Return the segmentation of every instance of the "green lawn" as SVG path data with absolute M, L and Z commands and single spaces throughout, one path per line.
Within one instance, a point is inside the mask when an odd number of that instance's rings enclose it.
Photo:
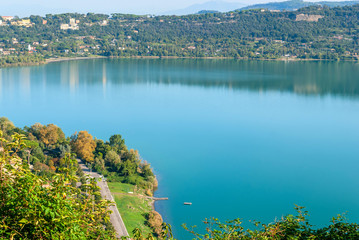
M 114 182 L 108 182 L 108 184 L 109 188 L 112 193 L 124 193 L 133 192 L 134 190 L 134 185 L 124 183 Z
M 140 228 L 143 234 L 143 235 L 147 236 L 152 230 L 147 226 L 145 224 L 146 221 L 145 214 L 153 210 L 150 205 L 149 200 L 133 195 L 127 195 L 126 193 L 133 192 L 134 186 L 129 184 L 120 183 L 116 182 L 117 183 L 112 183 L 108 182 L 109 187 L 112 193 L 124 193 L 126 194 L 113 194 L 119 211 L 127 229 L 128 233 L 133 237 L 132 231 L 136 228 Z

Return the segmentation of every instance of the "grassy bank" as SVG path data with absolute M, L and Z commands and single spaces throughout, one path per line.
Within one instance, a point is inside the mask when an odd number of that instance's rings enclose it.
M 147 220 L 146 216 L 152 211 L 152 200 L 145 198 L 143 190 L 136 190 L 134 185 L 116 182 L 108 182 L 108 185 L 112 194 L 113 194 L 118 209 L 123 219 L 128 232 L 132 238 L 133 236 L 132 231 L 136 228 L 140 229 L 144 235 L 147 235 L 153 231 L 147 224 Z M 133 191 L 133 194 L 128 193 Z

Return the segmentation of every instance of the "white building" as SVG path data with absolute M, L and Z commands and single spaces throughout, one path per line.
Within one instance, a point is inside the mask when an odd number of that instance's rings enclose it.
M 108 23 L 108 21 L 106 20 L 104 20 L 98 24 L 101 26 L 106 26 Z
M 78 24 L 80 21 L 73 18 L 72 17 L 69 21 L 69 24 L 61 24 L 60 27 L 61 30 L 69 30 L 67 29 L 75 30 L 79 30 L 79 28 Z
M 76 20 L 73 18 L 71 18 L 70 21 L 70 26 L 76 25 Z

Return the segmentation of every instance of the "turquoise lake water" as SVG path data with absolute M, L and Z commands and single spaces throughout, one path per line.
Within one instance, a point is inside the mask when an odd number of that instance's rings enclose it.
M 0 69 L 0 116 L 6 116 L 18 126 L 30 126 L 36 122 L 57 124 L 68 135 L 80 130 L 87 130 L 94 136 L 105 140 L 115 133 L 122 134 L 128 146 L 139 150 L 142 157 L 151 164 L 159 180 L 159 188 L 155 196 L 169 197 L 169 201 L 156 202 L 156 208 L 173 227 L 177 238 L 181 240 L 192 238 L 181 227 L 181 223 L 202 226 L 201 221 L 211 216 L 226 220 L 241 217 L 249 228 L 248 220 L 253 219 L 267 222 L 293 212 L 294 203 L 305 207 L 310 211 L 312 223 L 318 226 L 328 224 L 332 216 L 348 211 L 347 218 L 359 222 L 359 63 L 242 61 L 230 60 L 157 60 L 124 59 L 114 60 L 100 59 L 52 63 L 41 66 Z M 182 202 L 192 202 L 193 206 L 184 206 Z

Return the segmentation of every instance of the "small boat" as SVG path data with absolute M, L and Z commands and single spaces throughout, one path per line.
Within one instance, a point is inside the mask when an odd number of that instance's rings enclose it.
M 184 205 L 192 205 L 192 203 L 190 202 L 184 202 Z

